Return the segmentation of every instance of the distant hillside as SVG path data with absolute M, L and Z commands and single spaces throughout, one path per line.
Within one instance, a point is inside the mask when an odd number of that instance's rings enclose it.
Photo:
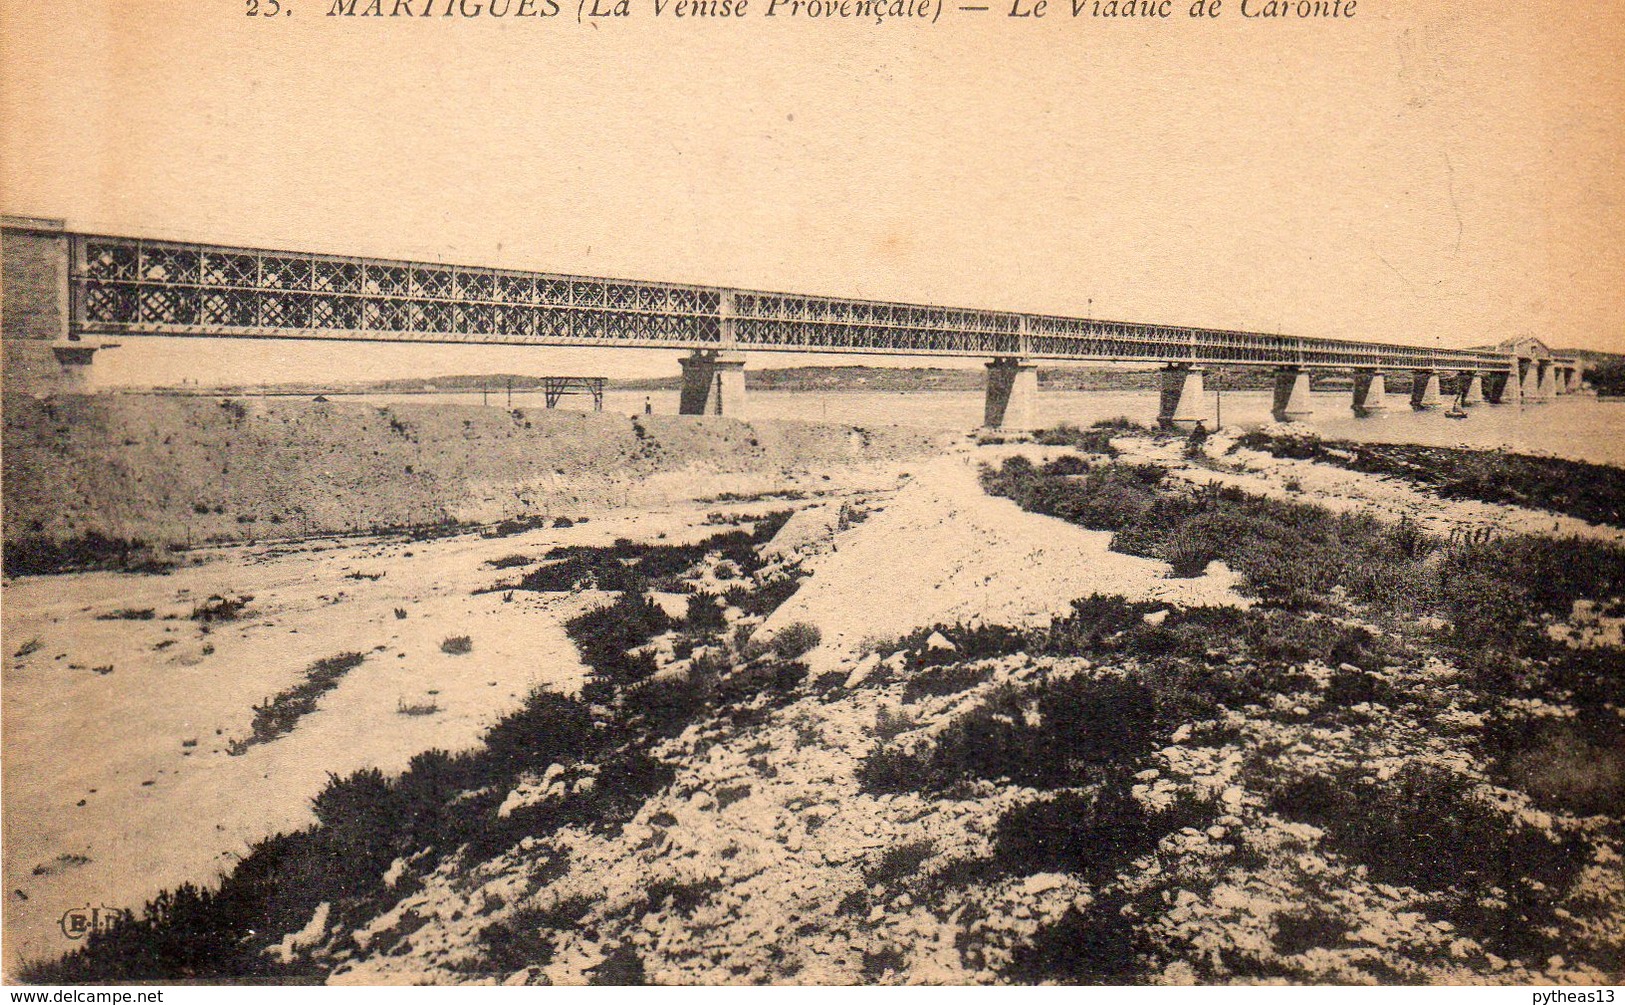
M 874 392 L 898 393 L 979 392 L 986 386 L 983 368 L 955 369 L 934 366 L 901 368 L 848 365 L 746 369 L 746 384 L 750 390 L 811 393 Z M 378 394 L 426 394 L 488 391 L 535 391 L 543 387 L 544 377 L 516 374 L 469 374 L 420 378 L 399 378 L 350 382 L 291 382 L 182 389 L 182 393 L 295 395 Z M 1038 371 L 1040 387 L 1047 390 L 1102 391 L 1154 391 L 1160 387 L 1158 369 L 1043 366 Z M 1210 369 L 1207 386 L 1233 390 L 1264 390 L 1272 386 L 1274 372 L 1268 367 L 1224 367 L 1222 374 Z M 621 391 L 679 391 L 682 376 L 675 372 L 662 377 L 609 379 L 607 389 Z M 1315 372 L 1313 380 L 1316 389 L 1335 389 L 1349 386 L 1348 374 Z M 1594 366 L 1613 361 L 1625 363 L 1625 356 L 1580 350 L 1571 351 Z M 1389 390 L 1408 389 L 1409 373 L 1397 370 L 1389 372 Z
M 1553 353 L 1560 356 L 1572 356 L 1583 360 L 1592 365 L 1608 364 L 1625 365 L 1625 354 L 1613 353 L 1594 350 L 1580 349 L 1552 349 Z
M 195 393 L 218 394 L 245 393 L 278 395 L 353 394 L 400 394 L 462 392 L 483 390 L 534 390 L 543 387 L 543 377 L 509 374 L 487 374 L 483 375 L 457 375 L 420 378 L 394 378 L 366 381 L 335 382 L 325 381 L 303 381 L 245 385 L 227 385 L 197 388 Z
M 950 369 L 938 367 L 895 368 L 853 365 L 849 366 L 812 366 L 746 371 L 746 383 L 749 390 L 811 392 L 885 392 L 980 391 L 986 386 L 983 369 Z M 1047 390 L 1120 391 L 1156 390 L 1160 385 L 1158 371 L 1063 367 L 1041 367 L 1038 372 L 1040 386 Z M 1272 379 L 1268 370 L 1232 369 L 1225 373 L 1224 386 L 1228 389 L 1269 387 Z M 671 391 L 680 389 L 680 375 L 667 377 L 609 382 L 612 389 L 643 391 Z

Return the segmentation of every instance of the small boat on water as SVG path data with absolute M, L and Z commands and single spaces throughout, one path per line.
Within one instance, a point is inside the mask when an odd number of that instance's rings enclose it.
M 1443 413 L 1446 418 L 1457 419 L 1464 419 L 1468 417 L 1468 412 L 1464 409 L 1465 391 L 1458 394 L 1450 409 Z

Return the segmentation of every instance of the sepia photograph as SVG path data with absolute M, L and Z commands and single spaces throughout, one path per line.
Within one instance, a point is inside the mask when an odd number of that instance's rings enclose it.
M 61 0 L 0 10 L 0 541 L 0 980 L 12 986 L 1158 986 L 1198 999 L 1235 985 L 1554 987 L 1610 997 L 1625 975 L 1625 7 L 1533 0 L 383 0 Z

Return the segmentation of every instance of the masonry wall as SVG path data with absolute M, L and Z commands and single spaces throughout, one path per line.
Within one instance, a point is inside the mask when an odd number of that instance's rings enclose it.
M 0 344 L 4 351 L 0 358 L 0 390 L 8 397 L 15 394 L 47 394 L 67 389 L 50 344 L 66 337 L 68 318 L 68 239 L 61 232 L 7 226 L 0 233 Z

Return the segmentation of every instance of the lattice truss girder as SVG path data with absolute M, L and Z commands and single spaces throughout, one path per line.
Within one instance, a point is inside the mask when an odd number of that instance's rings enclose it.
M 76 331 L 186 335 L 664 346 L 725 346 L 752 349 L 1167 362 L 1356 367 L 1505 369 L 1508 359 L 1498 354 L 976 310 L 463 267 L 75 235 L 72 275 Z

